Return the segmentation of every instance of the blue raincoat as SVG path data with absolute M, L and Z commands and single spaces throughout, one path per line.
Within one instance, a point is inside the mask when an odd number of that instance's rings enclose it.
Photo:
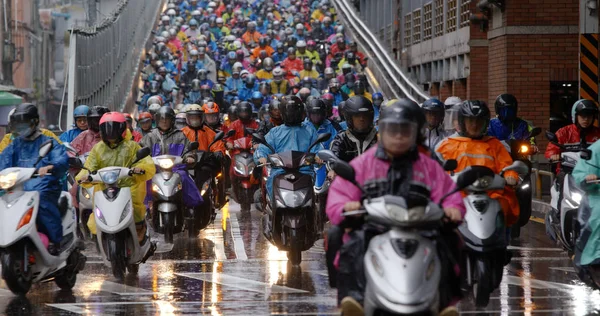
M 24 186 L 24 191 L 38 191 L 40 194 L 40 202 L 37 223 L 39 231 L 47 235 L 50 241 L 56 244 L 60 243 L 63 237 L 62 222 L 58 206 L 58 202 L 62 189 L 61 179 L 64 177 L 68 169 L 68 157 L 64 146 L 60 144 L 53 138 L 40 134 L 38 137 L 31 141 L 20 138 L 15 138 L 11 144 L 0 154 L 0 170 L 11 167 L 34 168 L 38 168 L 50 165 L 54 166 L 51 175 L 47 175 L 41 178 L 35 178 L 26 182 Z M 53 147 L 49 154 L 36 165 L 34 165 L 38 157 L 39 149 L 42 144 L 50 139 L 53 143 Z
M 83 132 L 83 130 L 82 130 L 77 127 L 76 127 L 72 129 L 71 129 L 66 132 L 62 133 L 59 138 L 63 143 L 69 143 L 73 141 L 77 136 Z
M 323 147 L 328 149 L 331 145 L 331 143 L 337 134 L 337 131 L 333 125 L 330 120 L 326 119 L 323 122 L 318 128 L 307 118 L 304 123 L 314 128 L 317 132 L 317 134 L 331 133 L 331 137 L 326 141 L 322 143 Z M 315 167 L 315 183 L 316 187 L 320 188 L 324 183 L 326 179 L 327 175 L 327 171 L 325 165 L 319 167 Z
M 502 123 L 499 118 L 495 118 L 490 121 L 488 129 L 488 135 L 498 138 L 500 141 L 514 139 L 519 140 L 523 140 L 527 139 L 529 135 L 532 128 L 527 122 L 521 119 L 517 119 L 512 126 L 507 126 Z
M 265 140 L 275 149 L 276 153 L 279 153 L 287 151 L 297 151 L 306 152 L 309 147 L 317 138 L 318 134 L 314 128 L 303 123 L 299 126 L 290 126 L 282 125 L 272 128 L 265 136 Z M 259 164 L 259 158 L 267 158 L 268 155 L 272 153 L 267 147 L 261 144 L 254 153 L 254 159 L 256 164 Z M 274 177 L 285 172 L 281 169 L 274 169 L 271 172 L 266 184 L 267 192 L 271 196 Z M 300 169 L 301 173 L 309 174 L 313 173 L 313 166 L 307 166 Z M 311 152 L 315 153 L 324 148 L 320 143 L 311 149 Z
M 251 99 L 253 92 L 258 91 L 258 86 L 256 83 L 252 88 L 248 88 L 244 85 L 242 89 L 238 91 L 238 98 L 243 101 L 248 101 Z

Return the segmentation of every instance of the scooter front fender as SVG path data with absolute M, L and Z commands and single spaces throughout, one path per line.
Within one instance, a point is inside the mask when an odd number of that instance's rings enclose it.
M 2 224 L 2 229 L 0 229 L 0 248 L 6 248 L 14 244 L 23 238 L 33 226 L 35 228 L 39 205 L 39 193 L 35 191 L 17 191 L 8 193 L 0 198 L 0 221 Z M 22 220 L 25 222 L 30 209 L 32 212 L 28 222 L 18 229 L 18 227 Z

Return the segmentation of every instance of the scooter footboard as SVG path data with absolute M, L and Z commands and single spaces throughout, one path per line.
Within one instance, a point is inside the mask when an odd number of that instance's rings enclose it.
M 369 314 L 378 309 L 399 314 L 411 314 L 433 310 L 437 311 L 439 300 L 438 290 L 441 277 L 441 263 L 435 242 L 431 239 L 422 236 L 417 232 L 410 232 L 394 229 L 384 234 L 373 237 L 370 242 L 364 258 L 367 287 L 365 295 L 365 313 Z

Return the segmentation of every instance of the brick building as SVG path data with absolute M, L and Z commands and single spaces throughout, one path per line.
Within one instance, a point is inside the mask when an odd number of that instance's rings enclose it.
M 396 0 L 396 15 L 398 19 L 395 44 L 403 67 L 408 70 L 413 80 L 423 86 L 430 94 L 443 100 L 450 95 L 456 95 L 462 98 L 486 100 L 493 110 L 493 103 L 497 95 L 508 92 L 514 94 L 520 102 L 520 116 L 545 129 L 550 128 L 550 117 L 561 118 L 564 123 L 570 120 L 570 107 L 578 97 L 579 63 L 579 0 L 486 0 L 414 0 L 408 1 Z

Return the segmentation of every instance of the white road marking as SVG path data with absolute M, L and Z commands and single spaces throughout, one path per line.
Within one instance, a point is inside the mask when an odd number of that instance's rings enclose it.
M 551 261 L 566 260 L 570 260 L 566 255 L 565 256 L 555 257 L 534 257 L 536 256 L 530 257 L 512 257 L 511 261 Z
M 496 310 L 474 311 L 464 311 L 460 310 L 460 315 L 467 314 L 479 314 L 492 315 L 517 314 L 524 315 L 527 311 L 527 313 L 538 314 L 553 314 L 558 313 L 562 314 L 563 313 L 568 314 L 574 311 L 571 309 L 536 309 L 534 310 Z
M 218 212 L 214 221 L 210 228 L 207 229 L 202 232 L 202 236 L 210 240 L 214 243 L 215 260 L 207 260 L 207 262 L 222 261 L 227 260 L 224 247 L 224 243 L 223 230 L 221 227 L 222 213 Z M 159 260 L 159 262 L 163 262 L 166 260 Z M 151 259 L 147 262 L 153 262 Z
M 242 238 L 239 223 L 237 217 L 237 213 L 232 213 L 231 219 L 230 217 L 231 232 L 233 240 L 235 253 L 238 260 L 247 260 L 248 258 L 245 250 L 245 246 Z
M 510 246 L 510 245 L 506 248 L 509 250 L 514 250 L 533 251 L 549 251 L 564 252 L 564 250 L 560 248 L 556 248 L 532 247 L 528 247 Z
M 174 246 L 174 244 L 171 244 L 162 242 L 158 242 L 156 252 L 155 250 L 155 254 L 167 253 L 172 251 Z
M 207 282 L 214 282 L 219 284 L 253 292 L 264 293 L 269 290 L 272 293 L 310 293 L 307 291 L 276 285 L 269 285 L 268 283 L 256 281 L 234 276 L 220 273 L 217 276 L 215 281 L 213 278 L 213 273 L 175 273 L 175 275 L 190 278 Z
M 573 290 L 581 288 L 581 286 L 574 285 L 555 282 L 545 281 L 534 279 L 528 279 L 529 285 L 531 288 L 546 289 L 551 289 L 569 293 L 573 293 Z M 505 276 L 502 281 L 510 285 L 523 286 L 523 278 L 514 276 L 506 276 Z
M 234 263 L 240 263 L 244 262 L 249 263 L 261 263 L 277 261 L 287 261 L 287 259 L 274 259 L 254 258 L 250 258 L 246 260 L 234 259 L 225 259 L 221 260 L 213 259 L 206 259 L 174 260 L 170 259 L 150 260 L 147 261 L 146 264 L 157 263 L 163 263 L 186 264 L 192 264 L 213 263 L 217 262 Z M 302 262 L 316 261 L 321 262 L 323 258 L 306 258 L 302 257 Z M 103 261 L 86 261 L 86 264 L 103 264 Z
M 113 293 L 122 296 L 136 296 L 153 295 L 157 293 L 144 289 L 117 283 L 104 280 L 100 278 L 83 275 L 79 274 L 78 277 L 77 283 L 75 288 L 80 291 L 85 292 L 93 292 L 97 291 Z
M 2 288 L 0 288 L 0 296 L 14 296 L 14 295 L 10 290 Z
M 576 273 L 575 269 L 572 267 L 549 267 L 549 269 L 561 271 L 568 272 Z
M 306 273 L 319 275 L 327 277 L 329 276 L 327 270 L 309 270 L 304 272 L 306 272 Z

